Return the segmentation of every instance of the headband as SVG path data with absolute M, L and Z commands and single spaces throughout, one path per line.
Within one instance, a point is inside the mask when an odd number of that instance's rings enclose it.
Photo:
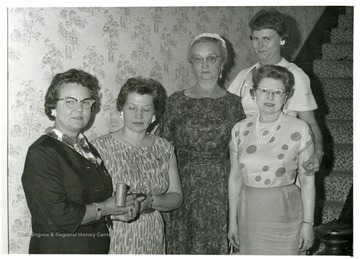
M 203 33 L 195 37 L 191 43 L 190 42 L 190 46 L 193 45 L 194 42 L 200 38 L 206 37 L 210 38 L 213 38 L 219 40 L 221 43 L 222 47 L 226 48 L 226 43 L 222 37 L 221 37 L 216 33 Z

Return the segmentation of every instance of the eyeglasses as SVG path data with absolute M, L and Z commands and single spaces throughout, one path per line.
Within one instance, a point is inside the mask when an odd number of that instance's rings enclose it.
M 81 101 L 73 97 L 67 97 L 63 98 L 59 98 L 56 100 L 64 100 L 68 108 L 72 108 L 76 107 L 79 103 L 81 103 L 83 108 L 88 109 L 90 109 L 95 102 L 95 100 L 88 98 L 81 100 Z
M 262 87 L 260 88 L 255 89 L 261 92 L 259 93 L 264 96 L 268 96 L 271 92 L 273 95 L 273 96 L 279 98 L 283 96 L 283 95 L 286 91 L 282 89 L 269 89 Z
M 206 59 L 206 62 L 212 64 L 216 63 L 217 59 L 218 58 L 222 56 L 218 55 L 210 55 L 205 58 L 198 56 L 192 56 L 191 59 L 193 63 L 198 64 L 202 64 Z

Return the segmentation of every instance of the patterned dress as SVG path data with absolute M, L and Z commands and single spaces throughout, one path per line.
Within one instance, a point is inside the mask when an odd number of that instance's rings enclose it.
M 245 185 L 241 190 L 238 211 L 239 237 L 240 243 L 240 254 L 247 255 L 299 255 L 299 234 L 301 229 L 303 217 L 303 208 L 300 188 L 295 184 L 298 174 L 304 174 L 305 172 L 301 165 L 313 154 L 314 145 L 311 136 L 311 130 L 306 122 L 284 114 L 273 136 L 268 143 L 263 143 L 258 139 L 256 127 L 257 116 L 248 118 L 236 124 L 233 129 L 230 145 L 231 150 L 236 153 L 239 166 Z M 261 136 L 269 133 L 272 124 L 263 123 L 259 128 Z
M 103 159 L 105 165 L 113 179 L 114 191 L 116 183 L 125 183 L 130 186 L 130 192 L 137 193 L 141 192 L 147 194 L 157 195 L 164 194 L 167 190 L 169 186 L 169 177 L 168 172 L 172 153 L 174 149 L 172 145 L 164 139 L 154 136 L 152 145 L 144 147 L 135 147 L 129 146 L 118 141 L 109 134 L 96 139 L 93 143 L 97 148 Z M 130 223 L 118 221 L 114 221 L 113 229 L 110 229 L 110 236 L 111 240 L 109 253 L 114 254 L 165 254 L 164 222 L 161 213 L 156 209 L 153 213 L 141 214 L 137 220 Z
M 156 133 L 167 139 L 175 146 L 177 155 L 179 172 L 183 190 L 184 202 L 181 208 L 170 213 L 164 214 L 166 225 L 167 253 L 174 254 L 228 254 L 227 231 L 228 206 L 227 199 L 227 185 L 229 173 L 229 153 L 228 146 L 231 130 L 234 124 L 244 118 L 240 97 L 227 92 L 225 96 L 217 99 L 209 98 L 192 98 L 185 95 L 183 90 L 175 93 L 168 98 L 166 110 Z

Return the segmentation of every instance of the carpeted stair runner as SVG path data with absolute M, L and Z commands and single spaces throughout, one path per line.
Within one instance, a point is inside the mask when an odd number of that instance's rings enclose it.
M 313 70 L 314 74 L 321 83 L 322 92 L 324 101 L 323 104 L 326 107 L 319 107 L 323 112 L 325 117 L 320 126 L 324 136 L 324 150 L 325 154 L 322 166 L 322 170 L 316 174 L 316 179 L 317 197 L 315 219 L 315 225 L 320 225 L 331 221 L 339 217 L 344 204 L 353 182 L 353 71 L 353 7 L 345 7 L 346 13 L 339 15 L 337 27 L 331 29 L 331 41 L 322 45 L 322 58 L 313 61 Z M 312 252 L 314 255 L 319 254 L 323 246 L 318 243 L 315 244 Z

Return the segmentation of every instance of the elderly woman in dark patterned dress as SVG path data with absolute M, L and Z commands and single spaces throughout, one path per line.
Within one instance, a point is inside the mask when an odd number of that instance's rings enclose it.
M 195 85 L 187 89 L 172 94 L 168 99 L 165 113 L 156 133 L 167 139 L 175 146 L 184 196 L 184 203 L 181 208 L 170 213 L 166 219 L 166 234 L 168 243 L 167 252 L 171 254 L 228 254 L 227 231 L 227 181 L 229 173 L 229 154 L 228 145 L 231 129 L 235 123 L 245 118 L 240 98 L 219 86 L 218 80 L 222 75 L 222 71 L 227 59 L 227 50 L 225 41 L 216 33 L 203 33 L 195 38 L 189 45 L 188 59 L 191 64 L 196 80 Z

